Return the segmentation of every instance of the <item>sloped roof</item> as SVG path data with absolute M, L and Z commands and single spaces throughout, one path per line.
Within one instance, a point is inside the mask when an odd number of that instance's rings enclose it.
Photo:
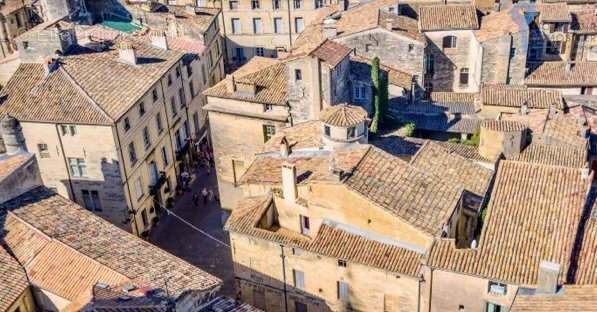
M 469 118 L 467 117 L 449 117 L 444 114 L 431 116 L 423 114 L 405 112 L 399 114 L 400 118 L 405 121 L 409 121 L 414 122 L 416 129 L 431 131 L 454 133 L 461 133 L 472 134 L 479 126 L 482 120 L 474 117 Z
M 564 285 L 558 293 L 554 294 L 518 294 L 515 298 L 513 303 L 509 311 L 512 312 L 570 312 L 574 311 L 583 312 L 593 312 L 597 311 L 597 285 L 578 286 L 576 285 Z
M 582 239 L 582 245 L 578 256 L 576 272 L 574 279 L 575 283 L 583 285 L 597 285 L 597 209 L 594 203 L 591 215 L 586 222 Z
M 0 14 L 6 17 L 7 16 L 12 13 L 16 11 L 25 7 L 25 5 L 24 1 L 20 0 L 4 0 L 0 6 Z
M 473 103 L 478 95 L 478 93 L 473 93 L 451 92 L 431 92 L 429 97 L 431 101 L 437 102 L 448 103 Z
M 432 247 L 427 258 L 427 265 L 436 268 L 484 277 L 494 280 L 515 284 L 530 286 L 536 285 L 540 261 L 544 260 L 559 263 L 562 269 L 559 278 L 560 283 L 565 282 L 578 227 L 582 215 L 591 180 L 583 176 L 580 169 L 504 160 L 500 162 L 479 243 L 476 249 L 455 249 L 454 239 L 439 239 Z
M 571 12 L 572 22 L 571 26 L 571 30 L 577 33 L 584 34 L 592 34 L 597 33 L 597 16 L 594 11 L 595 9 L 593 5 L 585 5 Z
M 310 55 L 319 58 L 332 67 L 334 67 L 339 64 L 342 60 L 352 52 L 352 49 L 340 44 L 330 40 L 326 40 L 326 41 L 310 53 Z
M 441 231 L 443 225 L 451 215 L 463 191 L 462 186 L 444 183 L 435 176 L 414 167 L 408 163 L 373 146 L 363 158 L 345 183 L 350 189 L 360 194 L 369 200 L 386 209 L 391 213 L 412 225 L 425 233 L 432 235 L 438 235 Z
M 597 86 L 597 62 L 580 62 L 572 63 L 569 70 L 566 69 L 568 63 L 564 62 L 555 61 L 553 62 L 544 62 L 537 67 L 525 78 L 525 85 L 532 86 L 557 87 L 555 86 L 566 87 Z
M 74 203 L 52 192 L 44 187 L 40 187 L 0 205 L 0 219 L 5 219 L 4 228 L 9 233 L 14 230 L 18 234 L 5 240 L 9 248 L 19 250 L 19 257 L 28 261 L 35 268 L 35 272 L 30 272 L 39 283 L 59 290 L 65 295 L 73 297 L 81 285 L 70 279 L 76 276 L 89 276 L 92 272 L 88 271 L 91 263 L 96 263 L 109 276 L 113 277 L 115 281 L 120 281 L 122 277 L 154 289 L 161 289 L 166 278 L 171 278 L 168 283 L 170 294 L 177 297 L 189 290 L 209 290 L 219 286 L 222 282 L 217 278 L 133 235 L 120 229 Z M 22 243 L 41 251 L 35 255 L 25 252 L 21 247 Z M 60 273 L 52 270 L 59 268 L 64 269 L 59 263 L 70 266 L 71 274 Z M 24 225 L 34 230 L 37 234 L 25 229 Z M 60 250 L 61 259 L 57 259 L 56 253 Z M 88 280 L 74 278 L 82 283 Z M 27 238 L 31 241 L 24 241 L 18 238 Z
M 453 183 L 458 183 L 466 190 L 480 197 L 484 197 L 493 176 L 493 171 L 469 160 L 462 156 L 446 148 L 442 145 L 435 143 L 431 141 L 427 141 L 416 154 L 411 161 L 411 165 L 434 175 L 439 179 L 444 181 L 446 184 Z
M 527 128 L 525 125 L 519 122 L 507 120 L 484 120 L 480 126 L 487 129 L 496 131 L 507 132 L 515 132 L 522 131 Z
M 566 3 L 542 3 L 536 5 L 536 9 L 540 12 L 540 19 L 544 22 L 570 22 L 570 14 Z
M 483 84 L 481 91 L 481 101 L 483 105 L 501 106 L 510 107 L 522 107 L 525 103 L 528 108 L 539 109 L 548 109 L 551 105 L 555 105 L 556 109 L 564 110 L 564 105 L 561 91 L 556 90 L 536 89 L 531 89 L 524 86 L 499 84 Z
M 523 151 L 519 154 L 509 159 L 521 161 L 556 166 L 562 166 L 576 168 L 584 168 L 588 166 L 587 151 L 583 148 L 575 148 L 539 143 L 533 143 L 523 149 Z
M 342 127 L 349 127 L 357 125 L 367 120 L 368 114 L 366 110 L 359 106 L 348 105 L 344 103 L 329 107 L 323 110 L 320 118 L 323 123 L 333 126 Z
M 528 27 L 524 15 L 519 8 L 513 7 L 507 10 L 492 13 L 481 18 L 480 30 L 475 31 L 475 37 L 481 42 L 501 37 L 505 35 L 518 33 L 524 31 L 528 31 Z
M 386 65 L 380 62 L 380 68 L 388 73 L 388 83 L 391 85 L 395 85 L 405 89 L 410 90 L 412 86 L 412 80 L 413 76 L 412 74 Z M 362 55 L 355 55 L 351 57 L 351 72 L 358 74 L 367 73 L 370 78 L 370 72 L 371 64 L 372 60 Z
M 437 5 L 421 6 L 419 9 L 419 27 L 421 31 L 455 30 L 474 30 L 479 28 L 477 13 L 474 5 L 449 5 L 439 4 Z
M 29 286 L 28 280 L 24 270 L 17 260 L 14 258 L 0 245 L 0 311 L 7 311 Z

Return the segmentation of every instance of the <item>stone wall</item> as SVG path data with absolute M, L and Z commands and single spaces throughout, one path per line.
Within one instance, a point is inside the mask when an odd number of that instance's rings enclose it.
M 482 42 L 483 52 L 483 61 L 481 75 L 481 82 L 491 84 L 523 84 L 524 82 L 528 41 L 528 30 L 510 35 L 506 35 Z M 515 52 L 511 58 L 511 49 Z
M 0 181 L 0 204 L 25 193 L 30 190 L 43 184 L 40 174 L 38 164 L 35 156 L 31 154 L 27 154 L 29 158 L 20 166 L 10 173 Z M 0 158 L 7 157 L 6 155 L 0 155 Z M 15 155 L 14 157 L 23 157 L 20 155 Z M 3 158 L 0 163 L 4 160 Z

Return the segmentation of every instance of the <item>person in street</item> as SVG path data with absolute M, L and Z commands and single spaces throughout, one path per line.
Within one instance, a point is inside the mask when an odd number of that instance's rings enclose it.
M 204 187 L 201 192 L 201 194 L 203 198 L 203 204 L 206 205 L 207 203 L 208 195 L 209 195 L 208 191 L 206 187 Z
M 198 207 L 199 201 L 199 195 L 195 192 L 194 191 L 192 198 L 193 203 L 195 207 Z
M 208 191 L 208 198 L 211 203 L 214 199 L 214 193 L 212 189 L 210 188 Z

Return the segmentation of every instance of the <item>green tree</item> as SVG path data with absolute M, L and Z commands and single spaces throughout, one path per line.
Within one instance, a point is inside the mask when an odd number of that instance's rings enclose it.
M 463 144 L 471 146 L 479 146 L 480 138 L 480 128 L 476 128 L 473 133 L 470 139 L 462 141 Z
M 379 62 L 380 62 L 378 57 L 375 57 L 372 61 L 371 68 L 372 94 L 372 105 L 374 109 L 374 114 L 371 126 L 371 133 L 377 133 L 379 124 L 380 114 L 380 106 L 381 102 L 380 97 L 380 85 L 379 72 L 380 66 Z

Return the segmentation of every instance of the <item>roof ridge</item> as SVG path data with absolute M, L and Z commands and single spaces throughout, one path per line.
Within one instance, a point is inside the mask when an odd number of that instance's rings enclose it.
M 92 98 L 82 86 L 78 84 L 74 78 L 70 75 L 66 69 L 61 66 L 59 66 L 58 70 L 59 70 L 66 75 L 65 76 L 82 95 L 91 103 L 93 107 L 97 110 L 109 120 L 113 122 L 115 121 L 96 101 Z

